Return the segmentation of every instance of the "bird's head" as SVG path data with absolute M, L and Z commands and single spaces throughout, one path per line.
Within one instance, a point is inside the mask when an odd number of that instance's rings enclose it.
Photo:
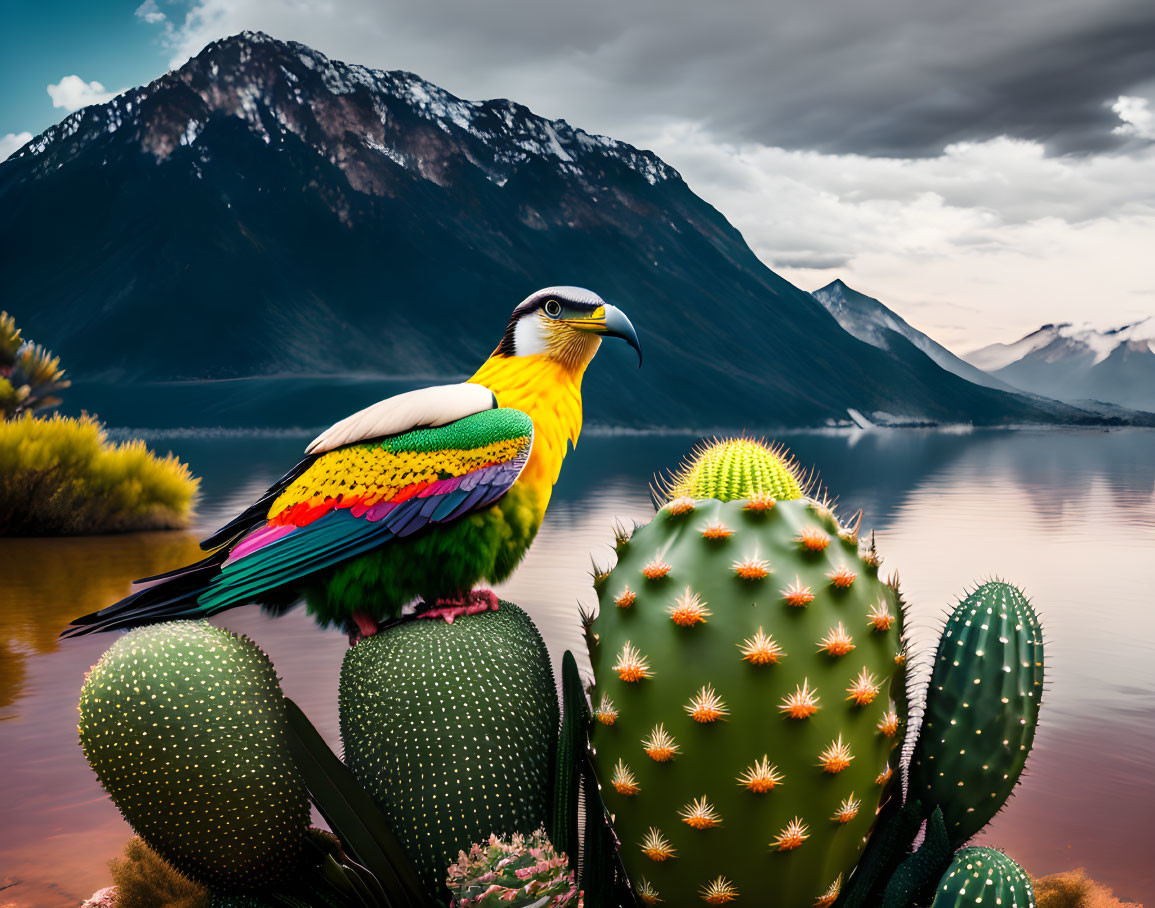
M 498 357 L 539 356 L 549 358 L 577 371 L 584 369 L 598 350 L 602 337 L 615 337 L 623 339 L 636 350 L 641 364 L 641 349 L 635 330 L 626 315 L 594 293 L 583 288 L 559 286 L 542 289 L 530 295 L 515 308 L 502 340 L 493 355 Z

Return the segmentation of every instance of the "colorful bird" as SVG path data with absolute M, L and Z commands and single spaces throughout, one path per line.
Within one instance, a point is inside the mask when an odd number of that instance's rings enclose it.
M 73 636 L 182 618 L 202 618 L 253 601 L 278 610 L 303 597 L 321 625 L 336 624 L 365 637 L 420 596 L 432 612 L 446 617 L 497 606 L 492 591 L 472 589 L 479 581 L 500 582 L 510 574 L 526 552 L 541 523 L 570 443 L 576 443 L 582 424 L 581 380 L 603 337 L 622 337 L 642 355 L 635 331 L 626 315 L 586 289 L 552 286 L 532 294 L 515 308 L 497 349 L 466 383 L 415 390 L 386 399 L 338 422 L 311 443 L 301 461 L 246 510 L 201 543 L 211 554 L 203 561 L 139 582 L 152 584 L 103 610 L 74 620 L 61 636 Z

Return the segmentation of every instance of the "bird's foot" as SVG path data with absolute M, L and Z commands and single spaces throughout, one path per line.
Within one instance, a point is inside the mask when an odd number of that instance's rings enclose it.
M 362 640 L 375 635 L 379 629 L 379 622 L 364 611 L 357 610 L 353 612 L 352 618 L 356 625 L 356 629 L 349 631 L 349 645 L 352 647 Z
M 428 618 L 443 618 L 448 624 L 452 624 L 457 617 L 476 614 L 488 611 L 496 611 L 498 607 L 498 597 L 493 591 L 486 589 L 477 589 L 459 597 L 435 600 L 431 607 L 419 613 L 419 617 Z

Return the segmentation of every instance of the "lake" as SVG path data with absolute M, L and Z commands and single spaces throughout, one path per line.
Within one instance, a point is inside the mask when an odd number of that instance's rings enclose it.
M 1155 905 L 1155 863 L 1150 859 L 1155 792 L 1155 432 L 1147 430 L 1085 431 L 1044 430 L 951 432 L 897 430 L 850 434 L 780 435 L 804 465 L 817 467 L 844 516 L 861 508 L 886 564 L 901 573 L 917 653 L 932 650 L 943 614 L 962 592 L 994 575 L 1018 583 L 1032 599 L 1046 627 L 1048 684 L 1035 748 L 1016 796 L 981 838 L 1006 850 L 1036 876 L 1081 866 L 1120 896 Z M 0 765 L 0 888 L 0 906 L 70 907 L 109 882 L 106 866 L 130 833 L 87 767 L 76 739 L 76 702 L 84 674 L 113 640 L 107 635 L 57 642 L 56 635 L 69 619 L 107 605 L 128 592 L 128 582 L 197 556 L 196 533 L 213 528 L 241 508 L 298 459 L 305 437 L 172 434 L 152 438 L 153 446 L 179 454 L 204 481 L 196 531 L 55 540 L 0 540 Z M 593 604 L 589 556 L 608 564 L 614 519 L 646 521 L 652 513 L 646 485 L 655 470 L 673 467 L 695 440 L 690 436 L 586 435 L 567 463 L 542 531 L 522 567 L 498 592 L 526 608 L 537 620 L 558 666 L 565 648 L 579 649 L 578 603 Z M 224 613 L 213 621 L 250 636 L 268 651 L 291 695 L 337 747 L 337 676 L 347 641 L 341 633 L 318 631 L 301 609 L 275 620 L 249 606 Z

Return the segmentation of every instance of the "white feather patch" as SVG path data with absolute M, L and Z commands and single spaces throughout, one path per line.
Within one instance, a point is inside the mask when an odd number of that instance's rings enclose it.
M 541 322 L 540 317 L 536 312 L 518 319 L 514 329 L 514 353 L 518 356 L 526 356 L 545 353 L 548 349 Z
M 462 383 L 414 390 L 397 395 L 376 403 L 345 418 L 323 432 L 306 449 L 306 454 L 322 453 L 354 442 L 402 433 L 416 428 L 440 426 L 496 406 L 495 396 L 487 387 L 473 383 Z

